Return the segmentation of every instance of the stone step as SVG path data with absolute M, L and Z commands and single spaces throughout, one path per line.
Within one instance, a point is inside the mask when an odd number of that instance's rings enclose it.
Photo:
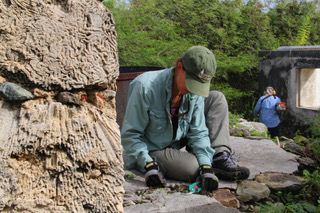
M 160 189 L 151 190 L 145 185 L 144 178 L 144 174 L 135 170 L 130 171 L 126 170 L 125 182 L 124 187 L 125 191 L 124 204 L 124 211 L 129 213 L 144 212 L 197 212 L 201 213 L 212 212 L 239 212 L 240 205 L 239 200 L 247 202 L 251 200 L 253 201 L 265 198 L 268 195 L 261 191 L 253 190 L 237 190 L 241 183 L 219 180 L 219 189 L 213 192 L 212 196 L 207 196 L 195 194 L 187 194 L 185 191 L 190 183 L 179 182 L 172 180 L 167 180 L 168 187 Z M 268 187 L 283 183 L 286 190 L 291 187 L 286 185 L 291 183 L 296 186 L 301 183 L 301 178 L 294 178 L 292 174 L 299 169 L 297 160 L 298 156 L 284 150 L 272 141 L 268 139 L 256 140 L 245 138 L 231 136 L 231 145 L 235 153 L 234 157 L 238 160 L 237 164 L 250 168 L 250 176 L 241 186 L 254 188 L 259 184 L 259 189 L 264 187 L 268 191 Z M 290 177 L 289 182 L 279 176 Z M 260 177 L 260 183 L 256 182 L 256 177 Z M 177 190 L 179 186 L 185 189 Z M 274 178 L 276 173 L 277 178 Z
M 229 208 L 224 206 L 214 198 L 201 195 L 194 194 L 180 193 L 169 193 L 165 190 L 158 189 L 148 195 L 147 194 L 143 195 L 150 199 L 149 202 L 143 203 L 136 205 L 128 206 L 124 208 L 124 211 L 128 213 L 139 213 L 158 212 L 169 213 L 167 212 L 174 213 L 184 213 L 193 212 L 210 213 L 214 212 L 225 213 L 235 213 L 240 212 L 234 208 Z

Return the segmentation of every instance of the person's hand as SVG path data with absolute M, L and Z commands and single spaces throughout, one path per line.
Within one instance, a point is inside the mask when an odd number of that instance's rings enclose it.
M 211 165 L 203 165 L 201 166 L 200 167 L 200 174 L 202 185 L 202 187 L 201 194 L 205 194 L 209 193 L 218 188 L 218 179 L 215 175 L 214 173 Z
M 146 163 L 145 170 L 147 171 L 145 175 L 145 181 L 147 186 L 150 187 L 164 187 L 166 183 L 165 179 L 164 179 L 163 175 L 160 170 L 158 165 L 153 161 Z

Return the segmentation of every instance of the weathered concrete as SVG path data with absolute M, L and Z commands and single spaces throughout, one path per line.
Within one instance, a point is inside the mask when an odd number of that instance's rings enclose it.
M 129 213 L 142 212 L 205 212 L 239 212 L 234 208 L 222 208 L 220 203 L 215 199 L 210 197 L 199 195 L 188 195 L 182 192 L 182 193 L 173 192 L 168 194 L 168 189 L 158 189 L 147 196 L 149 201 L 143 201 L 147 198 L 139 196 L 144 193 L 148 189 L 145 185 L 144 180 L 144 174 L 137 171 L 126 171 L 126 175 L 135 173 L 135 177 L 129 178 L 125 178 L 124 188 L 126 192 L 124 202 L 131 206 L 124 207 L 124 211 Z M 248 180 L 254 179 L 256 175 L 268 172 L 281 172 L 287 174 L 291 174 L 298 169 L 298 163 L 295 158 L 298 156 L 285 151 L 270 140 L 253 140 L 237 137 L 231 137 L 231 143 L 235 153 L 234 157 L 238 158 L 238 164 L 249 168 L 251 173 Z M 219 188 L 225 188 L 235 190 L 238 184 L 237 183 L 220 180 L 219 184 Z M 171 180 L 167 180 L 168 185 L 177 184 L 187 185 L 190 184 Z
M 283 121 L 281 124 L 283 133 L 288 136 L 292 137 L 298 129 L 302 130 L 302 126 L 306 126 L 305 117 L 313 118 L 318 114 L 319 106 L 309 107 L 302 107 L 301 98 L 305 98 L 307 96 L 313 96 L 309 98 L 311 101 L 317 97 L 316 93 L 312 94 L 313 91 L 317 91 L 316 87 L 317 83 L 315 83 L 314 77 L 310 78 L 311 82 L 305 82 L 308 88 L 314 86 L 314 89 L 305 90 L 301 91 L 301 83 L 303 82 L 301 70 L 306 69 L 315 69 L 320 67 L 320 59 L 319 57 L 320 51 L 318 47 L 314 48 L 311 46 L 306 47 L 300 46 L 302 47 L 290 47 L 279 49 L 276 51 L 260 51 L 259 55 L 262 59 L 259 63 L 259 89 L 262 95 L 267 86 L 271 86 L 277 91 L 277 96 L 281 98 L 281 100 L 287 103 L 287 109 L 284 115 Z M 309 95 L 302 95 L 302 93 L 306 93 Z

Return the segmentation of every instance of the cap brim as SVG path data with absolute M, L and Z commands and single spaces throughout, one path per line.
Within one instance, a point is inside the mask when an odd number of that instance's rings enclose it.
M 209 96 L 210 85 L 210 81 L 203 83 L 200 82 L 191 77 L 188 73 L 187 71 L 186 74 L 185 80 L 186 86 L 186 88 L 192 93 L 200 96 L 207 97 Z

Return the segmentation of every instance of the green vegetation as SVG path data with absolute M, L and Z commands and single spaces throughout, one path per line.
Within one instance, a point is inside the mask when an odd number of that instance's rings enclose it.
M 267 132 L 263 132 L 261 133 L 254 130 L 252 131 L 250 131 L 250 135 L 253 136 L 265 137 L 269 137 Z
M 134 179 L 135 177 L 135 175 L 133 174 L 125 174 L 124 177 L 128 179 Z
M 214 51 L 218 64 L 217 73 L 212 81 L 211 90 L 218 90 L 224 93 L 228 101 L 230 114 L 230 127 L 235 126 L 240 117 L 253 121 L 252 112 L 256 102 L 261 94 L 258 93 L 258 70 L 259 64 L 258 51 L 265 50 L 275 50 L 281 46 L 310 45 L 320 45 L 320 13 L 319 0 L 312 1 L 294 0 L 269 0 L 265 1 L 257 0 L 211 0 L 126 0 L 103 0 L 106 7 L 113 12 L 116 24 L 119 59 L 120 66 L 161 66 L 170 67 L 174 66 L 176 59 L 188 48 L 194 45 L 203 45 Z M 317 170 L 304 172 L 307 186 L 305 190 L 298 195 L 282 194 L 275 194 L 274 200 L 281 203 L 271 203 L 260 206 L 260 212 L 319 212 L 319 174 L 320 152 L 320 116 L 309 120 L 308 139 L 302 138 L 299 131 L 294 139 L 302 146 L 309 150 L 306 154 L 317 162 Z M 312 198 L 310 204 L 304 201 Z M 252 136 L 258 133 L 251 132 Z
M 218 64 L 217 72 L 212 82 L 211 88 L 223 92 L 227 99 L 230 111 L 235 114 L 243 114 L 245 119 L 252 119 L 252 111 L 259 96 L 258 92 L 258 50 L 274 50 L 280 46 L 301 45 L 318 45 L 320 41 L 320 20 L 319 1 L 306 1 L 272 0 L 268 1 L 252 0 L 247 1 L 241 0 L 215 0 L 211 1 L 205 0 L 121 0 L 105 0 L 104 3 L 115 17 L 120 66 L 161 66 L 170 67 L 174 66 L 176 59 L 189 47 L 195 45 L 202 45 L 207 47 L 215 53 Z M 272 8 L 267 7 L 273 4 Z
M 300 131 L 295 134 L 294 140 L 297 144 L 304 148 L 306 156 L 312 158 L 315 162 L 315 169 L 312 171 L 304 170 L 302 176 L 305 180 L 304 182 L 305 186 L 303 190 L 299 193 L 294 195 L 290 193 L 277 192 L 271 195 L 274 202 L 265 204 L 259 204 L 259 207 L 253 212 L 276 212 L 283 213 L 281 212 L 296 213 L 309 213 L 320 212 L 320 173 L 319 175 L 320 167 L 320 124 L 320 116 L 312 119 L 307 119 L 310 126 L 309 130 L 312 137 L 308 138 L 302 137 Z
M 320 202 L 320 195 L 318 193 L 314 193 L 320 191 L 320 177 L 319 170 L 314 170 L 312 174 L 308 171 L 306 170 L 303 171 L 303 176 L 306 180 L 307 185 L 306 190 L 308 194 L 309 195 L 316 196 L 317 201 Z
M 276 192 L 278 193 L 271 194 L 272 199 L 276 202 L 271 203 L 269 202 L 266 204 L 259 204 L 257 208 L 253 211 L 255 212 L 264 213 L 270 213 L 268 212 L 277 213 L 312 213 L 319 212 L 317 206 L 312 204 L 312 203 L 306 201 L 306 196 L 305 198 L 303 194 L 294 195 L 291 193 Z
M 229 125 L 232 129 L 232 127 L 236 127 L 239 121 L 239 119 L 243 118 L 243 115 L 233 114 L 230 112 L 229 113 Z

